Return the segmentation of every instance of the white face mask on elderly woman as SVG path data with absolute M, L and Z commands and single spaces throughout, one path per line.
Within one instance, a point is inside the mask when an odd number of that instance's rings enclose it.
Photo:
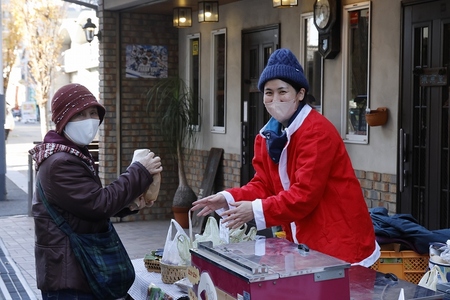
M 96 135 L 99 127 L 100 122 L 99 119 L 87 119 L 85 120 L 68 122 L 64 130 L 65 135 L 72 141 L 76 144 L 82 146 L 88 145 L 92 142 Z
M 265 103 L 265 106 L 269 114 L 279 122 L 283 124 L 284 123 L 288 121 L 295 112 L 297 108 L 297 99 L 294 98 L 293 100 L 289 101 L 282 102 L 280 101 L 276 101 Z

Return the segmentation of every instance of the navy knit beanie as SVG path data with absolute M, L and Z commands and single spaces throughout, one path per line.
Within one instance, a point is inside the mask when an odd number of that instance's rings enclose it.
M 264 90 L 264 86 L 266 82 L 275 79 L 279 79 L 284 81 L 292 85 L 296 89 L 304 88 L 308 93 L 309 87 L 308 82 L 303 73 L 303 69 L 295 56 L 289 49 L 282 48 L 275 51 L 269 58 L 267 65 L 260 76 L 258 84 L 258 88 L 262 93 Z

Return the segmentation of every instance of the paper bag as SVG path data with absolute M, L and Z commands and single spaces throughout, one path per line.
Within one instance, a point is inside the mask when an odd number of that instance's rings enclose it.
M 161 180 L 161 175 L 158 173 L 153 175 L 153 181 L 148 188 L 139 198 L 134 200 L 132 204 L 129 206 L 130 210 L 138 210 L 144 207 L 148 207 L 152 206 L 154 202 L 157 198 L 159 193 Z M 138 149 L 134 151 L 132 163 L 146 156 L 150 151 L 149 149 Z

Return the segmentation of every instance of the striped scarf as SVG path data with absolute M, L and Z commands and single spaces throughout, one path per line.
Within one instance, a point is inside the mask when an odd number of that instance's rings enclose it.
M 89 157 L 85 155 L 78 150 L 68 146 L 56 143 L 43 143 L 36 146 L 28 152 L 32 155 L 33 160 L 37 162 L 35 167 L 36 171 L 40 168 L 39 167 L 43 161 L 52 155 L 59 152 L 66 152 L 80 158 L 83 162 L 87 165 L 94 175 L 97 175 L 94 165 L 94 160 L 91 154 L 89 153 Z

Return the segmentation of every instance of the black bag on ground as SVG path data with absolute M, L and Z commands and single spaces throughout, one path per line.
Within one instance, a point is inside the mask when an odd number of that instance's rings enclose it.
M 112 223 L 109 222 L 108 231 L 102 233 L 86 234 L 75 234 L 63 217 L 48 203 L 39 181 L 38 183 L 39 191 L 43 202 L 52 218 L 58 226 L 69 238 L 72 249 L 83 270 L 92 291 L 95 296 L 100 299 L 117 299 L 125 296 L 133 283 L 135 278 L 135 273 L 133 265 Z

